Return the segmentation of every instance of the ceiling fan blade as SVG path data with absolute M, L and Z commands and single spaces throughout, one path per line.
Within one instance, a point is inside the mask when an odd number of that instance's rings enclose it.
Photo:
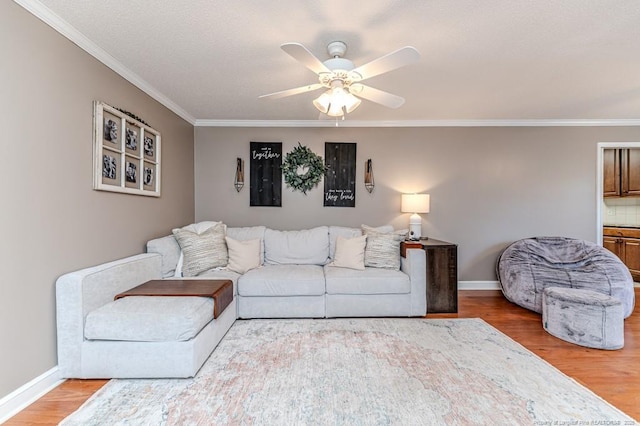
M 420 54 L 413 46 L 406 46 L 379 58 L 369 62 L 353 70 L 355 72 L 362 76 L 362 80 L 370 78 L 396 69 L 416 62 L 420 59 Z
M 295 59 L 317 74 L 332 72 L 324 64 L 305 47 L 301 43 L 286 43 L 281 45 L 281 48 L 287 53 Z
M 286 90 L 263 95 L 259 96 L 259 98 L 266 98 L 268 97 L 274 99 L 278 99 L 284 97 L 303 93 L 311 91 L 316 90 L 323 87 L 323 85 L 319 83 L 315 83 L 317 84 L 313 84 Z
M 352 84 L 349 91 L 354 95 L 378 104 L 391 108 L 397 108 L 403 105 L 405 101 L 405 99 L 399 96 L 361 84 Z

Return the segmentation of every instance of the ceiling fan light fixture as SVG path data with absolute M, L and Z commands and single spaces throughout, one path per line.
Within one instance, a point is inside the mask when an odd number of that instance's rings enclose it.
M 328 110 L 326 113 L 328 116 L 333 117 L 337 117 L 344 116 L 345 113 L 341 105 L 336 103 L 337 104 L 331 103 Z
M 331 99 L 332 99 L 330 94 L 331 90 L 326 90 L 328 91 L 323 92 L 319 97 L 314 100 L 313 101 L 313 105 L 321 112 L 326 114 L 328 111 L 331 104 Z
M 347 113 L 351 113 L 353 111 L 361 104 L 361 100 L 352 94 L 350 93 L 346 93 L 346 97 L 344 106 Z
M 350 93 L 342 87 L 335 87 L 328 90 L 313 101 L 313 104 L 319 111 L 332 117 L 337 117 L 342 116 L 353 111 L 361 104 L 361 100 Z

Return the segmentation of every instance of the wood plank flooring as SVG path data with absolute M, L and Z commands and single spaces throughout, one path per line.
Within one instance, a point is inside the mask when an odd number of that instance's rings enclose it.
M 625 348 L 617 351 L 606 351 L 585 348 L 567 343 L 550 335 L 543 330 L 540 315 L 529 311 L 507 301 L 499 291 L 459 291 L 459 314 L 429 314 L 426 318 L 463 318 L 478 317 L 484 320 L 524 346 L 635 419 L 640 420 L 640 314 L 637 309 L 625 322 Z M 106 380 L 68 380 L 7 421 L 4 425 L 54 425 L 78 408 L 84 401 L 105 384 Z M 640 289 L 636 288 L 636 299 L 640 300 Z

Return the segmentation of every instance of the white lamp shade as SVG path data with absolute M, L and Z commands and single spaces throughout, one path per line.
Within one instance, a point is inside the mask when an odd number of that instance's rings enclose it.
M 401 212 L 408 213 L 429 213 L 430 209 L 430 194 L 402 194 L 401 207 Z
M 313 101 L 314 106 L 321 112 L 323 113 L 327 113 L 330 105 L 331 103 L 331 97 L 329 93 L 329 91 L 326 91 Z
M 361 100 L 352 94 L 348 92 L 343 90 L 343 94 L 341 96 L 341 101 L 347 113 L 351 113 L 354 110 L 361 104 Z
M 326 114 L 331 117 L 339 117 L 344 115 L 343 108 L 342 110 L 341 104 L 335 102 L 331 102 L 328 110 Z

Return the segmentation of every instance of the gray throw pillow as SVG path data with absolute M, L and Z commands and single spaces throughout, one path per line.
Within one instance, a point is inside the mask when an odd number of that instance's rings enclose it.
M 185 228 L 172 230 L 173 234 L 178 242 L 184 255 L 182 271 L 184 277 L 193 277 L 205 271 L 218 267 L 225 267 L 228 263 L 228 251 L 225 239 L 225 224 L 218 223 L 199 234 Z
M 397 270 L 400 270 L 400 243 L 406 238 L 407 230 L 387 232 L 380 232 L 378 229 L 364 225 L 362 225 L 363 234 L 367 235 L 364 259 L 364 263 L 366 267 L 372 267 Z

